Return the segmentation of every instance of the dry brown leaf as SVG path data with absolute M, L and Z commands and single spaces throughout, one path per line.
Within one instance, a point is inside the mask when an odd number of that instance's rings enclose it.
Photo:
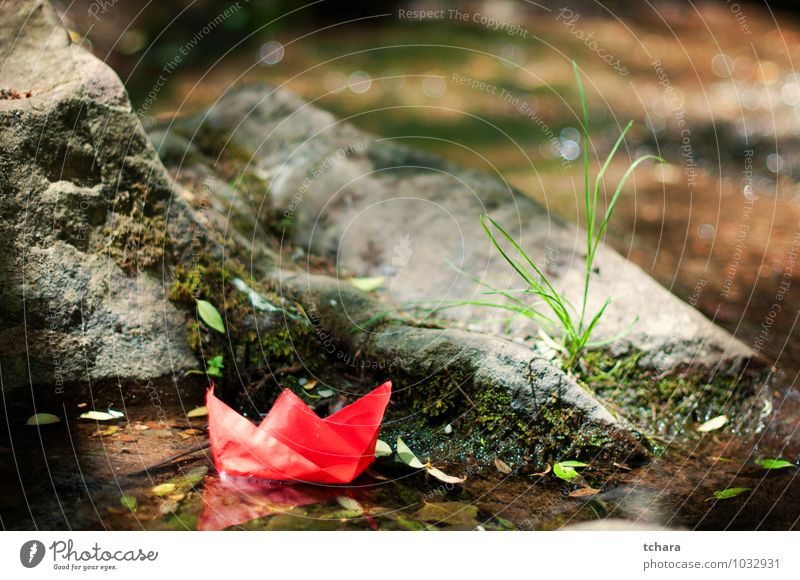
M 579 498 L 593 496 L 601 492 L 600 490 L 592 488 L 581 488 L 568 493 L 569 497 L 575 498 Z
M 530 477 L 539 476 L 537 477 L 542 477 L 546 475 L 551 472 L 552 468 L 550 464 L 548 463 L 544 471 L 536 473 L 529 474 Z
M 500 458 L 496 458 L 494 461 L 495 466 L 500 473 L 507 475 L 512 473 L 512 468 Z

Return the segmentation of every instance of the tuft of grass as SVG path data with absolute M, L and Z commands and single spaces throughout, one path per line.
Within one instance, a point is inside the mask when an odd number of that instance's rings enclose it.
M 587 314 L 587 302 L 594 261 L 623 188 L 629 177 L 640 164 L 648 160 L 663 162 L 660 157 L 653 155 L 643 155 L 634 160 L 622 176 L 602 216 L 598 207 L 599 194 L 603 178 L 611 162 L 633 124 L 630 120 L 623 130 L 597 174 L 592 187 L 589 166 L 589 149 L 590 135 L 586 99 L 577 63 L 573 62 L 573 68 L 576 78 L 583 116 L 584 148 L 584 180 L 586 215 L 586 253 L 582 303 L 579 311 L 572 305 L 563 292 L 559 292 L 544 273 L 510 235 L 488 215 L 481 215 L 481 223 L 492 244 L 522 279 L 527 286 L 520 291 L 500 291 L 490 287 L 490 294 L 499 294 L 506 302 L 472 301 L 462 303 L 503 309 L 535 320 L 560 335 L 551 345 L 562 354 L 565 368 L 573 368 L 586 350 L 607 344 L 620 337 L 604 341 L 592 341 L 591 336 L 613 298 L 608 298 L 594 314 Z M 502 248 L 509 245 L 520 256 L 514 259 Z

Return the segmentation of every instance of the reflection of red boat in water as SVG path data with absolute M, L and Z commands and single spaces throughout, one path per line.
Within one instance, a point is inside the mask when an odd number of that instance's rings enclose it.
M 326 502 L 343 494 L 343 489 L 336 487 L 327 487 L 308 485 L 297 485 L 247 478 L 226 476 L 221 478 L 208 478 L 203 491 L 204 508 L 198 524 L 198 530 L 213 531 L 239 525 L 256 519 L 288 512 L 293 508 L 301 506 Z
M 271 480 L 339 484 L 351 483 L 374 459 L 374 450 L 383 415 L 391 394 L 391 382 L 387 382 L 353 403 L 324 419 L 320 418 L 296 395 L 289 390 L 284 390 L 260 425 L 256 425 L 215 397 L 212 389 L 208 390 L 206 403 L 208 411 L 210 443 L 215 464 L 220 474 L 255 477 Z

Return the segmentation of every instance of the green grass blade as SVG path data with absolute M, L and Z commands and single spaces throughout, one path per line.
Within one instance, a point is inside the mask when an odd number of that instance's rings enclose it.
M 623 175 L 606 210 L 604 217 L 599 227 L 597 238 L 594 243 L 590 257 L 594 259 L 594 254 L 605 232 L 623 188 L 629 177 L 638 166 L 645 161 L 650 160 L 664 163 L 664 159 L 655 155 L 645 155 L 636 159 L 628 168 Z

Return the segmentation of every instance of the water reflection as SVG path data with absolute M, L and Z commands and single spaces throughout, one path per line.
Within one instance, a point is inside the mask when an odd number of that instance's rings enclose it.
M 299 484 L 297 485 L 258 479 L 228 476 L 224 475 L 218 478 L 208 478 L 203 489 L 203 512 L 198 522 L 198 530 L 215 531 L 242 524 L 263 517 L 285 513 L 295 507 L 321 503 L 345 495 L 342 488 Z

